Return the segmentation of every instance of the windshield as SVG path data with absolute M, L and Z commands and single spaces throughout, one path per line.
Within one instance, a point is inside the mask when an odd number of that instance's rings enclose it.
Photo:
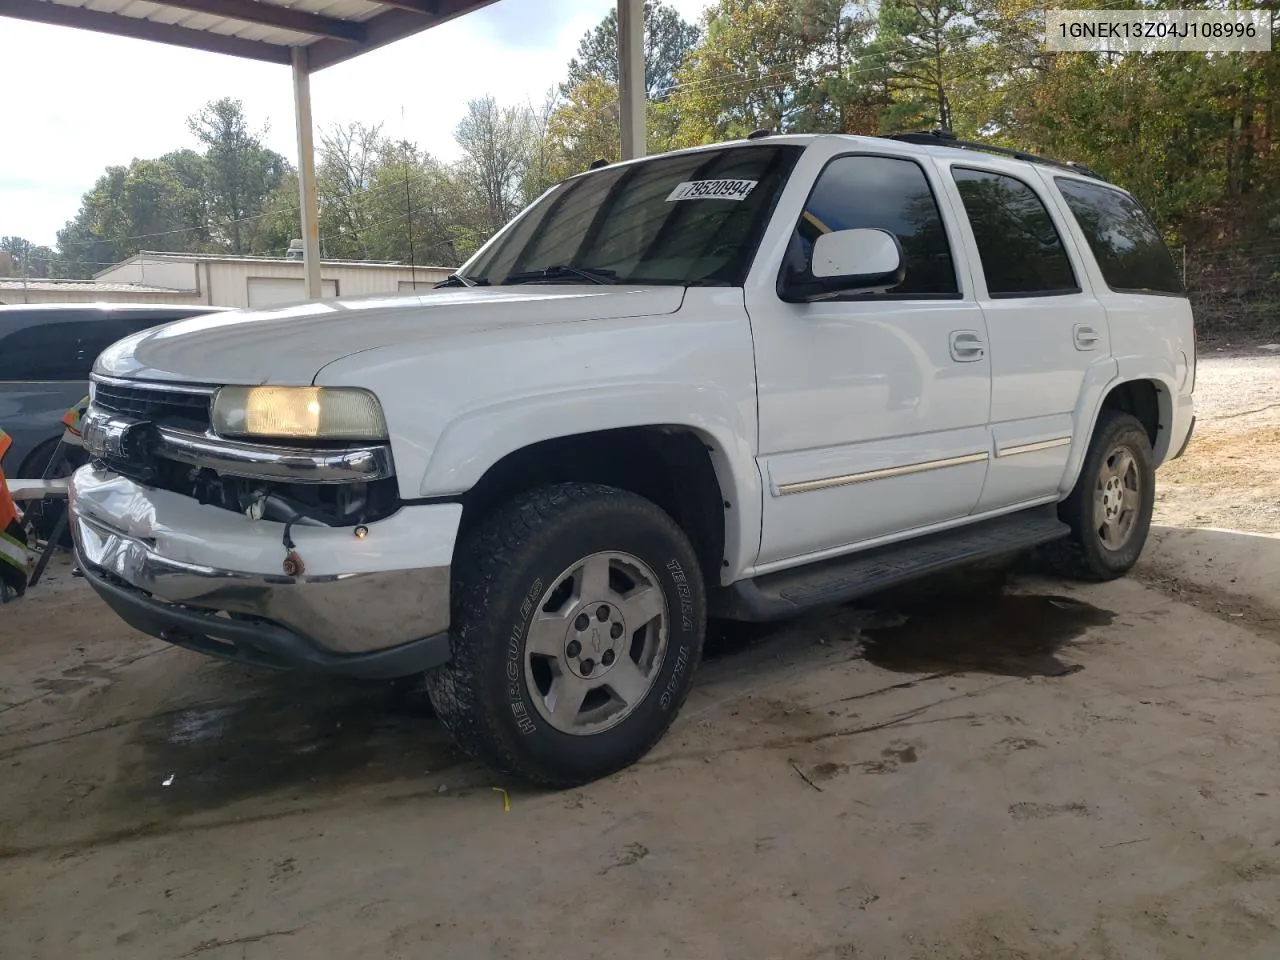
M 533 282 L 741 286 L 773 206 L 802 148 L 796 146 L 759 144 L 668 156 L 575 177 L 553 188 L 459 274 L 470 282 L 496 285 Z

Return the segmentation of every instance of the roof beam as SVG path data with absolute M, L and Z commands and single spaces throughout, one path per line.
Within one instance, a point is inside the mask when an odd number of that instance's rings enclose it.
M 352 58 L 368 50 L 385 45 L 460 16 L 490 5 L 497 0 L 399 0 L 393 4 L 387 0 L 380 0 L 387 5 L 399 7 L 377 15 L 364 22 L 367 29 L 365 44 L 359 48 L 330 39 L 317 40 L 308 47 L 308 68 L 312 72 Z M 427 12 L 429 6 L 434 8 L 435 13 Z M 412 2 L 412 9 L 405 9 Z
M 440 0 L 378 0 L 385 5 L 433 17 L 440 16 L 441 4 Z
M 149 0 L 162 6 L 178 8 L 216 16 L 226 17 L 248 23 L 282 28 L 300 33 L 357 43 L 364 42 L 366 30 L 363 23 L 319 15 L 255 0 Z
M 130 38 L 148 40 L 205 51 L 282 64 L 291 63 L 290 47 L 255 41 L 136 18 L 96 11 L 85 8 L 65 6 L 44 0 L 0 0 L 0 15 L 28 21 L 75 28 Z M 327 40 L 322 42 L 338 42 L 345 49 L 350 49 L 350 45 L 337 41 Z

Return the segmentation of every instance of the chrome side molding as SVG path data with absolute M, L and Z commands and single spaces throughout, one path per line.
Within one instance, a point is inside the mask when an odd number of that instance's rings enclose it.
M 776 495 L 781 496 L 885 479 L 952 467 L 983 462 L 989 460 L 989 452 L 983 451 L 954 457 L 825 478 L 781 484 L 776 487 Z
M 1032 453 L 1069 445 L 1072 441 L 1072 436 L 1067 436 L 1038 441 L 1007 446 L 998 449 L 996 454 L 998 458 L 1002 458 Z

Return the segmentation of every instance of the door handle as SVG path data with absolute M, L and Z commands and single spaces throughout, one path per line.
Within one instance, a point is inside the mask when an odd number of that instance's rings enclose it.
M 1084 324 L 1076 324 L 1073 328 L 1075 345 L 1078 350 L 1085 351 L 1094 349 L 1097 345 L 1101 338 L 1092 326 Z
M 973 362 L 983 359 L 985 355 L 985 341 L 976 331 L 963 330 L 950 333 L 950 357 L 957 362 Z

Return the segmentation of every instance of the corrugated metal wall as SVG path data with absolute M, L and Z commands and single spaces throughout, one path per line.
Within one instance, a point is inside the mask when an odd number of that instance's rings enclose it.
M 248 286 L 250 277 L 304 278 L 301 262 L 243 261 L 209 261 L 199 266 L 202 289 L 207 276 L 214 306 L 249 307 Z M 321 270 L 322 281 L 336 281 L 339 297 L 349 297 L 398 293 L 400 280 L 408 281 L 415 275 L 419 284 L 437 282 L 446 278 L 451 271 L 443 268 L 419 267 L 413 271 L 407 266 L 353 266 L 324 264 Z
M 199 288 L 197 277 L 197 263 L 164 260 L 139 256 L 103 271 L 94 278 L 103 282 L 130 282 L 171 288 L 177 290 L 194 290 Z
M 28 289 L 6 287 L 0 290 L 0 304 L 81 303 L 143 303 L 166 304 L 202 304 L 201 298 L 195 294 L 166 294 L 113 291 L 76 291 Z
M 78 302 L 204 303 L 218 306 L 245 308 L 250 306 L 248 290 L 250 278 L 288 278 L 303 281 L 303 267 L 301 261 L 259 260 L 210 260 L 193 263 L 139 257 L 133 262 L 109 269 L 99 276 L 97 282 L 112 285 L 129 282 L 176 287 L 172 294 L 115 290 L 0 290 L 0 303 Z M 371 266 L 344 264 L 323 264 L 321 273 L 326 286 L 336 281 L 339 298 L 412 292 L 415 280 L 419 293 L 448 277 L 452 269 L 439 267 Z

